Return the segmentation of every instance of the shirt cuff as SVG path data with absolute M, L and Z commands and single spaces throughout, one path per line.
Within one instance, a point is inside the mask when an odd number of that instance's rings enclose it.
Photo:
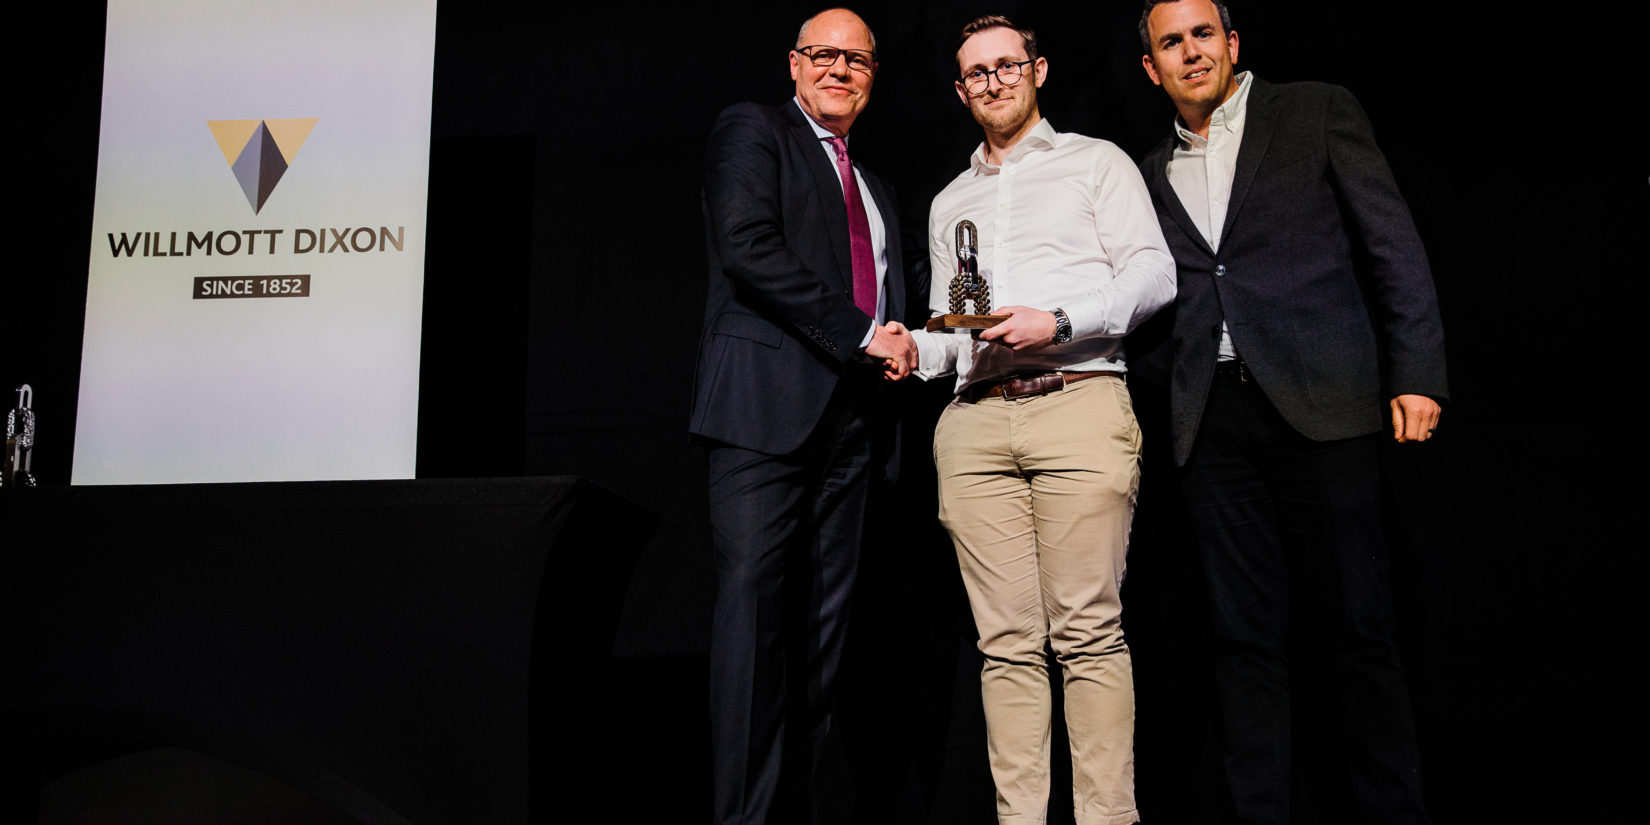
M 949 351 L 944 337 L 951 333 L 931 333 L 921 328 L 909 331 L 918 349 L 918 365 L 916 374 L 925 381 L 952 373 L 954 369 L 954 357 Z
M 1064 311 L 1072 327 L 1073 341 L 1099 335 L 1104 335 L 1109 327 L 1104 316 L 1105 308 L 1097 297 L 1086 296 L 1078 299 L 1064 301 L 1059 305 Z

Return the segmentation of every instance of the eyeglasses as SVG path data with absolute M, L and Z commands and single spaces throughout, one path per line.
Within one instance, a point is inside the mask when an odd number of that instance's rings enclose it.
M 985 92 L 989 85 L 989 77 L 995 75 L 999 83 L 1004 87 L 1016 85 L 1023 78 L 1025 66 L 1034 62 L 1034 59 L 1020 62 L 1005 62 L 991 70 L 977 69 L 966 74 L 959 80 L 970 94 L 979 94 Z
M 813 45 L 794 49 L 794 51 L 807 57 L 813 66 L 824 68 L 833 66 L 839 58 L 845 57 L 849 68 L 864 73 L 873 73 L 876 63 L 875 52 L 856 49 L 843 49 L 822 45 Z

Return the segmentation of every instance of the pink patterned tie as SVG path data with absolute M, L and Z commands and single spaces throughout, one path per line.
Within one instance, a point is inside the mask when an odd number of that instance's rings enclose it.
M 874 319 L 877 307 L 876 268 L 869 222 L 843 138 L 834 136 L 827 139 L 836 155 L 838 172 L 842 182 L 849 226 L 854 299 L 857 307 Z

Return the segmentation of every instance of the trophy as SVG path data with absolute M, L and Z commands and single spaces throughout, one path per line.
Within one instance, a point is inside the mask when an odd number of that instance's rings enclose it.
M 957 275 L 951 280 L 948 313 L 931 319 L 924 325 L 927 331 L 961 332 L 966 331 L 977 338 L 981 330 L 991 327 L 1005 320 L 1008 316 L 990 315 L 990 289 L 984 278 L 978 271 L 978 228 L 966 218 L 956 225 L 956 239 Z M 976 314 L 964 314 L 970 303 Z
M 0 466 L 0 486 L 13 486 L 32 487 L 37 484 L 31 472 L 32 452 L 35 431 L 34 416 L 32 409 L 32 388 L 27 383 L 17 387 L 18 403 L 6 416 L 6 448 L 3 462 Z

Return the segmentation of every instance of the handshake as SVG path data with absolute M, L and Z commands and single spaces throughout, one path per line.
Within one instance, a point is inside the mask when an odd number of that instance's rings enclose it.
M 997 309 L 994 313 L 1007 318 L 979 334 L 979 340 L 1001 345 L 1017 351 L 1037 350 L 1052 344 L 1059 329 L 1053 312 L 1022 306 L 1010 306 Z M 865 351 L 866 356 L 883 361 L 886 380 L 898 381 L 918 368 L 918 349 L 909 330 L 897 320 L 876 327 Z
M 918 365 L 918 349 L 912 336 L 907 328 L 897 321 L 890 321 L 883 325 L 878 325 L 864 351 L 868 357 L 882 360 L 885 371 L 884 376 L 887 380 L 896 381 L 908 376 Z

